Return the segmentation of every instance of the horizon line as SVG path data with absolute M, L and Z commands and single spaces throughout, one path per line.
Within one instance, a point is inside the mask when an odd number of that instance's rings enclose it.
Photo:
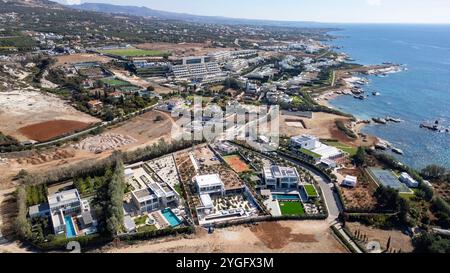
M 217 15 L 206 15 L 174 11 L 155 9 L 151 7 L 143 5 L 144 6 L 135 5 L 115 4 L 103 3 L 87 2 L 77 4 L 61 4 L 67 6 L 77 6 L 85 4 L 95 4 L 115 6 L 128 7 L 147 8 L 156 11 L 161 12 L 165 12 L 179 14 L 194 16 L 212 18 L 218 18 L 234 20 L 264 21 L 271 22 L 297 23 L 328 24 L 359 24 L 382 25 L 450 25 L 450 21 L 448 22 L 352 22 L 354 21 L 346 22 L 320 21 L 298 20 L 271 19 L 251 18 L 247 18 L 227 16 Z M 101 11 L 95 11 L 98 12 L 104 13 Z M 145 17 L 144 15 L 139 17 Z M 138 14 L 134 16 L 139 16 Z M 49 1 L 55 1 L 51 0 Z

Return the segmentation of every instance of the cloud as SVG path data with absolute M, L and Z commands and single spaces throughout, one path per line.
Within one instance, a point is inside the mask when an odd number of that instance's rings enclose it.
M 382 0 L 366 0 L 366 3 L 371 6 L 378 6 L 382 5 Z

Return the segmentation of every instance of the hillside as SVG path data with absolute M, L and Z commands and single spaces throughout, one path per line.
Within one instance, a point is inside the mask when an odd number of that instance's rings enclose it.
M 231 18 L 215 16 L 204 16 L 181 13 L 162 11 L 153 9 L 146 7 L 116 5 L 100 3 L 84 3 L 77 5 L 73 5 L 67 6 L 75 9 L 110 13 L 123 14 L 148 17 L 154 17 L 164 19 L 187 21 L 202 23 L 220 24 L 243 25 L 261 25 L 285 27 L 327 27 L 326 24 L 314 22 L 287 21 L 260 20 Z

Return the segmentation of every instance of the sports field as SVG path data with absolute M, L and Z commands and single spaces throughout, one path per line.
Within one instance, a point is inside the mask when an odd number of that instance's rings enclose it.
M 118 56 L 125 57 L 162 57 L 169 56 L 170 54 L 166 52 L 158 50 L 145 50 L 134 48 L 126 48 L 122 49 L 117 49 L 101 50 L 98 52 L 105 54 Z
M 411 191 L 407 186 L 400 182 L 398 178 L 394 175 L 392 171 L 388 170 L 385 170 L 377 168 L 369 168 L 369 174 L 380 184 L 386 187 L 389 187 L 393 189 L 397 190 L 401 193 L 411 193 Z
M 105 84 L 112 86 L 112 87 L 127 86 L 131 85 L 131 84 L 125 81 L 119 80 L 121 79 L 111 78 L 103 78 L 105 79 L 101 79 L 101 83 L 102 82 Z
M 291 202 L 289 201 L 285 202 L 279 201 L 279 205 L 281 213 L 284 216 L 301 216 L 305 215 L 305 211 L 303 206 L 301 202 Z
M 229 156 L 225 156 L 224 159 L 231 167 L 235 172 L 240 173 L 245 172 L 250 170 L 248 165 L 242 160 L 240 156 L 236 155 L 233 155 Z

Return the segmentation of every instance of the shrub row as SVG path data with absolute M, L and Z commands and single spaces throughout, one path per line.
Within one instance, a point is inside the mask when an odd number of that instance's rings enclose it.
M 214 227 L 219 228 L 223 228 L 248 224 L 254 224 L 262 222 L 268 222 L 283 221 L 296 220 L 300 221 L 301 220 L 323 220 L 327 219 L 328 215 L 329 214 L 319 214 L 318 215 L 314 215 L 292 216 L 262 216 L 244 219 L 225 222 L 217 223 L 214 224 Z
M 185 234 L 190 234 L 194 233 L 195 229 L 193 226 L 185 226 L 187 227 L 182 227 L 174 229 L 175 228 L 169 228 L 149 231 L 130 234 L 119 235 L 118 237 L 120 240 L 127 241 L 134 241 L 145 240 L 174 235 Z

